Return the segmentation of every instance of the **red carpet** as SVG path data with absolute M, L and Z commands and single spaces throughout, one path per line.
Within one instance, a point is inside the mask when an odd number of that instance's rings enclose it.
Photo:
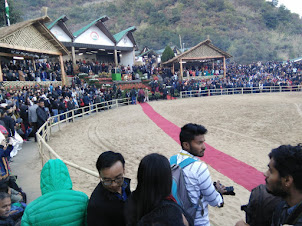
M 228 177 L 232 180 L 250 191 L 255 187 L 265 182 L 263 173 L 259 171 L 253 167 L 230 156 L 222 152 L 207 144 L 206 143 L 206 148 L 205 156 L 201 158 L 204 162 L 208 164 L 216 170 Z M 174 140 L 179 143 L 179 138 L 180 128 L 160 115 L 147 103 L 143 103 L 141 106 L 145 114 L 159 127 Z M 179 150 L 175 150 L 176 153 Z M 215 180 L 214 178 L 211 179 Z

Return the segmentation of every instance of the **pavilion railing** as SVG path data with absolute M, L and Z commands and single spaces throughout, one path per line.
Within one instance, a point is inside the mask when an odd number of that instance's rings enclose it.
M 296 86 L 274 86 L 254 87 L 244 87 L 230 88 L 210 89 L 201 90 L 181 91 L 180 94 L 180 98 L 197 97 L 207 96 L 222 95 L 246 94 L 264 93 L 281 92 L 301 92 L 302 90 L 302 85 L 298 85 Z
M 100 111 L 118 108 L 119 106 L 128 105 L 131 103 L 130 98 L 124 98 L 122 99 L 117 99 L 103 102 L 79 108 L 62 113 L 51 117 L 40 127 L 36 133 L 37 140 L 39 153 L 41 157 L 42 168 L 46 162 L 50 159 L 56 158 L 60 159 L 67 165 L 84 172 L 96 177 L 99 177 L 98 173 L 94 171 L 87 169 L 64 159 L 53 150 L 53 148 L 47 143 L 51 138 L 53 132 L 52 131 L 56 125 L 60 131 L 63 123 L 74 123 L 75 119 L 80 117 L 84 118 L 84 116 L 93 113 L 100 113 Z

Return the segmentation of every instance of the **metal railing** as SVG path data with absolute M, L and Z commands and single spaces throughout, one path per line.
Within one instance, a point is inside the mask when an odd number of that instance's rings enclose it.
M 84 118 L 85 115 L 93 113 L 98 113 L 103 110 L 107 110 L 117 108 L 122 105 L 128 105 L 131 103 L 130 98 L 124 98 L 122 99 L 117 99 L 103 102 L 71 110 L 65 112 L 51 117 L 40 127 L 36 133 L 37 140 L 39 153 L 41 157 L 42 167 L 49 159 L 56 158 L 60 159 L 67 165 L 96 177 L 99 177 L 98 173 L 80 166 L 69 161 L 64 160 L 61 156 L 57 154 L 47 142 L 51 139 L 52 131 L 52 127 L 58 126 L 59 131 L 61 129 L 60 126 L 63 123 L 74 123 L 75 119 L 80 117 Z
M 302 90 L 302 85 L 299 85 L 295 86 L 274 86 L 254 87 L 244 87 L 230 88 L 210 89 L 201 90 L 181 91 L 180 94 L 180 98 L 197 97 L 208 96 L 221 95 L 225 95 L 246 94 L 264 93 L 279 92 L 301 92 Z

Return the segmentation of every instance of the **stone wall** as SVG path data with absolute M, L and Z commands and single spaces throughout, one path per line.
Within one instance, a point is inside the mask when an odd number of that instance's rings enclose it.
M 36 85 L 45 86 L 50 86 L 51 82 L 52 83 L 54 87 L 63 85 L 61 81 L 45 81 L 41 82 L 31 81 L 5 81 L 1 83 L 0 83 L 2 87 L 7 88 L 21 88 L 25 86 L 27 86 L 31 87 Z

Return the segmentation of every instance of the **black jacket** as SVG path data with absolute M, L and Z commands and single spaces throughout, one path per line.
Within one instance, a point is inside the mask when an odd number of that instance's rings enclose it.
M 126 225 L 124 214 L 124 209 L 125 201 L 120 200 L 116 195 L 116 194 L 111 192 L 104 188 L 101 182 L 100 182 L 95 189 L 92 194 L 89 201 L 87 211 L 87 220 L 88 226 L 96 225 L 101 226 L 121 226 Z M 125 191 L 126 191 L 127 197 L 129 197 L 131 193 L 130 188 L 130 179 L 125 178 L 125 180 L 128 184 Z
M 15 127 L 15 122 L 11 117 L 6 115 L 7 116 L 5 116 L 2 118 L 0 119 L 5 123 L 5 127 L 9 133 L 10 134 L 8 135 L 13 137 L 15 134 L 15 130 L 14 125 Z
M 40 127 L 45 123 L 48 118 L 48 115 L 44 108 L 39 107 L 36 109 L 37 117 L 37 121 L 38 127 Z

